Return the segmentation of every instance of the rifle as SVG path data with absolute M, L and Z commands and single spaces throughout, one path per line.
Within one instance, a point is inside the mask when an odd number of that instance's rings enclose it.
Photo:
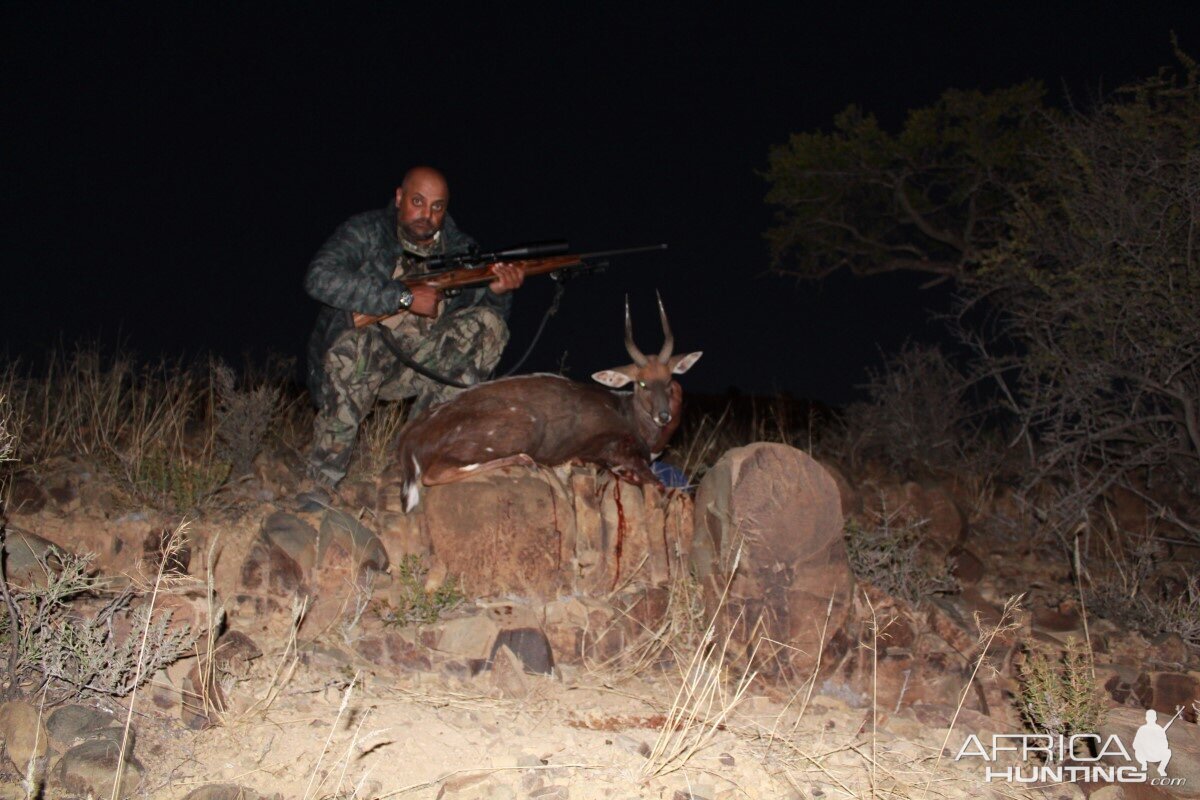
M 493 265 L 505 263 L 521 267 L 526 276 L 549 274 L 553 278 L 561 281 L 578 274 L 601 270 L 607 265 L 606 258 L 645 252 L 666 250 L 666 244 L 580 254 L 563 254 L 568 247 L 566 242 L 557 241 L 523 246 L 484 254 L 469 253 L 433 257 L 422 262 L 431 269 L 417 274 L 404 276 L 401 280 L 409 287 L 424 285 L 448 293 L 461 288 L 490 283 L 494 278 Z M 396 314 L 374 315 L 354 312 L 353 319 L 354 328 L 362 328 Z

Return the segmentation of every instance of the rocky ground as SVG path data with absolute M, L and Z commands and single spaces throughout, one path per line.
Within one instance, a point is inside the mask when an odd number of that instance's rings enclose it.
M 1024 543 L 1016 512 L 994 493 L 984 507 L 966 486 L 844 476 L 787 447 L 742 450 L 713 469 L 697 494 L 642 492 L 579 468 L 540 476 L 517 469 L 428 493 L 418 515 L 397 515 L 387 479 L 350 483 L 331 504 L 297 502 L 288 463 L 265 461 L 216 507 L 183 526 L 178 549 L 169 543 L 181 520 L 128 505 L 117 489 L 79 462 L 13 486 L 5 567 L 12 586 L 36 585 L 60 551 L 97 554 L 96 568 L 111 581 L 103 591 L 76 600 L 75 611 L 84 620 L 124 585 L 137 587 L 131 606 L 172 612 L 169 630 L 188 631 L 188 656 L 159 671 L 131 697 L 86 695 L 48 706 L 28 682 L 0 710 L 4 753 L 0 797 L 307 798 L 612 798 L 1063 797 L 1200 797 L 1200 667 L 1195 649 L 1177 635 L 1150 636 L 1087 613 L 1063 563 Z M 1170 731 L 1176 787 L 985 783 L 979 760 L 954 758 L 967 737 L 1021 732 L 1018 673 L 1031 642 L 1063 650 L 1069 641 L 1091 641 L 1108 730 L 1130 732 L 1147 707 L 1181 716 Z M 920 567 L 891 590 L 854 582 L 842 541 L 843 516 L 864 520 L 881 509 L 920 517 Z M 904 599 L 904 586 L 946 575 L 955 583 L 919 599 Z M 137 637 L 141 631 L 122 614 L 113 617 L 113 641 Z M 1196 554 L 1182 547 L 1165 560 L 1194 569 Z M 453 579 L 462 596 L 425 594 Z M 124 785 L 114 791 L 116 762 L 123 761 Z

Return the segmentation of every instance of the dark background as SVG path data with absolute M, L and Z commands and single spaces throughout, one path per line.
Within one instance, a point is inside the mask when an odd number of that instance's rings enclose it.
M 630 293 L 641 348 L 658 349 L 653 290 L 662 290 L 680 351 L 702 349 L 706 355 L 684 382 L 689 391 L 787 392 L 832 403 L 846 402 L 870 365 L 906 339 L 937 340 L 928 310 L 944 307 L 948 292 L 917 292 L 918 277 L 895 276 L 858 283 L 843 275 L 813 286 L 767 276 L 765 170 L 768 148 L 793 132 L 822 128 L 848 103 L 858 103 L 894 127 L 908 108 L 929 104 L 947 87 L 995 89 L 1029 78 L 1042 78 L 1055 96 L 1087 97 L 1171 63 L 1170 31 L 1193 56 L 1200 55 L 1199 14 L 1192 3 L 956 3 L 871 5 L 607 4 L 548 12 L 520 4 L 343 4 L 322 10 L 302 4 L 146 8 L 105 4 L 3 4 L 3 109 L 3 267 L 0 347 L 29 361 L 57 342 L 119 341 L 146 357 L 217 352 L 233 359 L 271 351 L 300 357 L 317 307 L 300 288 L 307 261 L 332 230 L 350 214 L 385 205 L 406 168 L 422 162 L 442 168 L 451 182 L 453 217 L 486 248 L 562 236 L 579 252 L 669 242 L 669 252 L 617 261 L 606 274 L 575 282 L 525 370 L 567 370 L 576 377 L 627 361 L 622 345 L 622 295 Z M 523 350 L 551 295 L 549 280 L 533 278 L 517 295 L 510 352 Z

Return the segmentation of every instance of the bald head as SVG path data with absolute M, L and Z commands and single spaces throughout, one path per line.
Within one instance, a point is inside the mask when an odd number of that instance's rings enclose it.
M 404 177 L 401 186 L 396 189 L 397 224 L 404 236 L 418 245 L 431 241 L 441 230 L 449 200 L 449 190 L 445 177 L 436 169 L 425 166 L 418 166 L 409 170 Z

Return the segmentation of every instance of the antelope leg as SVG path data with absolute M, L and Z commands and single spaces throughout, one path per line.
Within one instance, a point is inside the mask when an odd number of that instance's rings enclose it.
M 523 466 L 532 467 L 536 466 L 534 460 L 526 454 L 521 453 L 484 462 L 464 465 L 438 464 L 431 465 L 429 469 L 422 474 L 422 483 L 426 486 L 431 486 L 452 483 L 483 472 L 509 466 Z

